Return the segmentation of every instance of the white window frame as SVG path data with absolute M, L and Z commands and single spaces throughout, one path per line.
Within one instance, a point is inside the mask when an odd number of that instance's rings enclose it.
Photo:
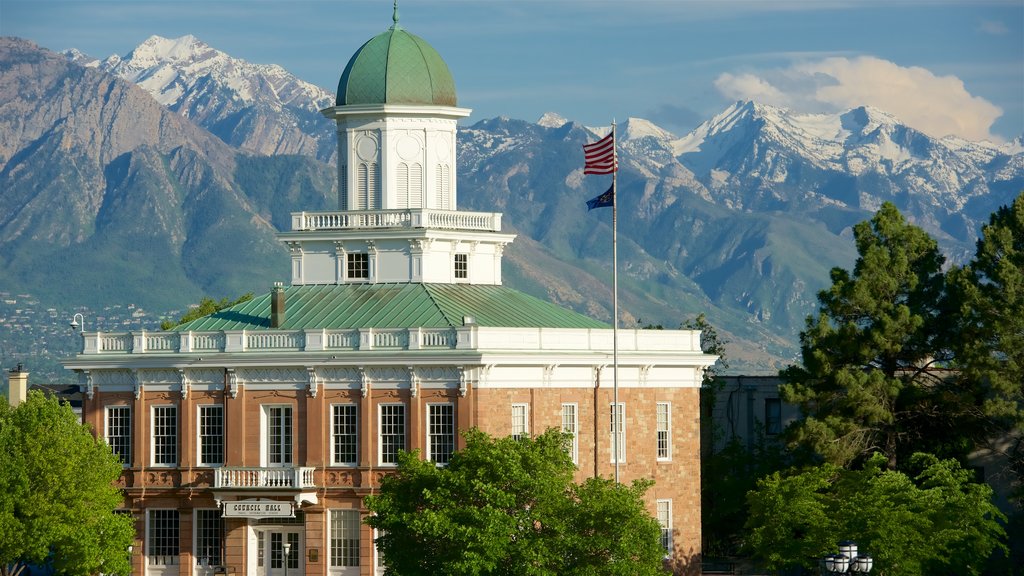
M 453 279 L 457 282 L 467 282 L 469 279 L 469 254 L 464 252 L 454 253 L 453 262 Z
M 159 570 L 179 564 L 180 548 L 180 512 L 176 509 L 146 509 L 146 518 L 145 559 L 147 573 L 152 569 Z M 154 541 L 156 537 L 153 516 L 156 512 L 167 513 L 168 517 L 173 516 L 177 517 L 177 523 L 173 526 L 167 526 L 174 534 L 160 535 L 171 553 L 158 555 L 154 553 Z M 162 545 L 160 551 L 164 551 Z M 176 573 L 177 569 L 172 571 Z
M 215 568 L 223 565 L 224 559 L 224 538 L 226 533 L 224 524 L 224 520 L 219 509 L 215 508 L 210 509 L 198 508 L 193 510 L 193 560 L 196 566 L 198 573 L 201 569 L 203 573 L 212 574 Z M 200 516 L 210 516 L 220 525 L 217 529 L 216 542 L 216 546 L 218 558 L 216 563 L 200 563 L 200 539 L 202 530 L 209 527 L 201 523 Z
M 427 403 L 426 432 L 426 459 L 433 462 L 439 466 L 447 465 L 455 449 L 456 424 L 455 411 L 455 404 L 450 403 Z M 435 450 L 435 440 L 446 443 L 447 449 L 439 457 Z M 437 416 L 446 418 L 446 422 L 435 422 L 435 408 L 443 412 Z M 444 414 L 442 409 L 447 409 L 447 414 Z
M 377 529 L 373 529 L 373 565 L 374 569 L 373 574 L 376 576 L 383 576 L 386 572 L 386 565 L 378 547 L 377 546 L 377 539 L 381 536 L 381 532 Z
M 225 408 L 223 404 L 202 404 L 197 406 L 196 433 L 196 458 L 197 466 L 203 467 L 207 466 L 212 467 L 220 466 L 224 464 L 226 449 L 226 431 Z M 216 437 L 215 433 L 208 435 L 204 433 L 204 412 L 208 411 L 214 409 L 220 409 L 219 424 L 221 432 L 219 436 L 220 446 L 220 459 L 217 461 L 207 461 L 204 459 L 203 440 L 208 437 L 212 439 Z
M 353 403 L 331 404 L 331 418 L 330 423 L 331 429 L 330 456 L 331 466 L 358 466 L 359 460 L 359 414 L 358 405 Z M 351 415 L 352 421 L 351 425 L 354 429 L 354 443 L 353 458 L 350 462 L 337 459 L 339 438 L 350 436 L 347 434 L 339 434 L 337 426 L 338 425 L 339 411 L 343 409 L 347 411 L 351 409 Z
M 104 407 L 104 436 L 105 440 L 112 450 L 116 454 L 121 458 L 122 467 L 127 468 L 131 466 L 132 462 L 132 407 L 128 405 L 108 405 Z M 127 413 L 127 423 L 126 430 L 122 433 L 117 434 L 116 438 L 120 439 L 124 439 L 125 451 L 124 455 L 114 450 L 111 440 L 111 412 L 123 410 Z
M 510 436 L 518 440 L 524 437 L 528 437 L 530 433 L 530 424 L 529 420 L 530 414 L 530 405 L 527 403 L 513 403 L 511 406 L 511 431 Z
M 672 555 L 674 548 L 674 539 L 672 500 L 670 499 L 658 499 L 656 502 L 656 518 L 659 524 L 661 531 L 659 541 L 665 552 L 666 558 Z
M 290 467 L 294 465 L 294 453 L 296 445 L 295 434 L 295 408 L 289 404 L 262 404 L 260 408 L 261 446 L 260 458 L 262 467 Z M 287 410 L 288 431 L 286 435 L 282 426 L 282 435 L 279 440 L 280 446 L 281 462 L 271 462 L 272 453 L 271 448 L 272 416 L 271 411 L 278 409 Z
M 179 459 L 179 439 L 180 427 L 178 406 L 171 404 L 169 405 L 154 405 L 150 407 L 150 463 L 152 467 L 172 468 L 177 466 Z M 158 412 L 169 410 L 173 412 L 174 423 L 172 436 L 165 433 L 158 434 Z M 173 454 L 162 453 L 158 454 L 158 447 L 173 447 Z M 159 443 L 157 439 L 166 439 L 170 438 L 170 444 Z M 160 423 L 161 426 L 166 426 L 166 423 Z
M 578 437 L 579 433 L 579 412 L 577 403 L 561 403 L 561 430 L 572 435 L 572 437 L 569 449 L 569 453 L 573 463 L 579 465 L 578 461 L 579 441 Z
M 371 258 L 369 252 L 347 252 L 345 258 L 345 274 L 347 280 L 355 280 L 368 281 L 370 278 Z M 355 272 L 365 272 L 365 275 L 353 275 L 352 273 L 358 264 L 353 260 L 357 255 L 361 259 L 365 259 L 365 270 L 361 268 Z
M 671 406 L 671 402 L 657 402 L 656 407 L 656 455 L 658 461 L 671 461 L 672 457 L 672 429 Z
M 328 574 L 340 576 L 358 575 L 360 571 L 360 559 L 361 529 L 362 523 L 359 509 L 329 509 L 328 514 L 327 545 L 328 557 Z M 354 540 L 355 546 L 354 554 L 346 558 L 343 552 L 346 545 L 342 544 L 337 549 L 343 553 L 336 552 L 335 540 L 342 542 Z M 355 515 L 354 532 L 354 537 L 345 538 L 340 536 L 348 536 L 348 529 L 352 528 L 350 515 Z M 341 564 L 347 560 L 348 564 Z
M 618 442 L 619 446 L 618 455 L 618 464 L 626 463 L 626 407 L 624 402 L 619 402 L 616 409 L 616 405 L 613 401 L 609 406 L 610 425 L 609 430 L 609 459 L 612 464 L 616 463 L 616 436 L 618 436 Z M 616 434 L 616 422 L 618 422 L 618 434 Z
M 378 461 L 378 465 L 384 467 L 392 467 L 397 466 L 397 453 L 402 450 L 406 450 L 408 445 L 408 411 L 404 403 L 383 403 L 378 405 L 378 424 L 377 429 Z M 384 457 L 384 412 L 386 408 L 401 407 L 402 425 L 402 430 L 401 434 L 402 438 L 401 446 L 395 452 L 395 462 L 385 462 Z

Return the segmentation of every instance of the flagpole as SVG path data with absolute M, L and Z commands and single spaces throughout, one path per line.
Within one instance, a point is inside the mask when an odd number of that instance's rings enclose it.
M 613 156 L 613 181 L 612 186 L 613 194 L 612 215 L 613 233 L 612 237 L 613 241 L 613 403 L 612 418 L 614 429 L 613 439 L 614 445 L 614 457 L 615 463 L 614 476 L 615 484 L 619 484 L 620 443 L 624 414 L 620 414 L 618 391 L 617 330 L 619 321 L 618 308 L 617 239 L 617 206 L 618 202 L 617 177 L 617 152 L 614 148 L 615 144 L 616 123 L 613 119 L 612 128 Z

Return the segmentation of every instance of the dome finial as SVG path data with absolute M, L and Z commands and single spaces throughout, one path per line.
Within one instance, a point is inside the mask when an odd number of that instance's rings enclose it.
M 393 7 L 393 28 L 399 28 L 399 17 L 398 4 L 398 0 L 394 0 Z

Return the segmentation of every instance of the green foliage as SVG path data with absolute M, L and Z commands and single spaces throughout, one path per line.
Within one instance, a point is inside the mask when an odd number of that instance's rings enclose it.
M 254 297 L 253 293 L 249 292 L 232 301 L 222 298 L 219 302 L 209 297 L 204 297 L 196 307 L 192 308 L 176 322 L 170 321 L 161 322 L 161 330 L 169 330 L 174 327 L 188 322 L 217 312 L 221 310 L 250 300 Z
M 775 473 L 758 482 L 758 489 L 748 495 L 750 515 L 747 525 L 750 551 L 771 570 L 797 565 L 814 569 L 818 558 L 835 551 L 836 543 L 850 538 L 875 559 L 873 574 L 884 576 L 917 576 L 921 574 L 979 574 L 989 556 L 997 549 L 1005 551 L 1004 532 L 1000 522 L 1005 519 L 991 501 L 991 487 L 970 482 L 972 474 L 952 459 L 940 460 L 930 455 L 917 453 L 907 460 L 913 475 L 885 469 L 886 457 L 880 454 L 868 457 L 862 470 L 846 470 L 827 463 L 792 474 Z
M 945 358 L 941 345 L 944 319 L 939 315 L 944 279 L 941 269 L 944 261 L 935 241 L 921 229 L 907 223 L 893 204 L 885 203 L 871 220 L 858 224 L 853 231 L 859 256 L 852 273 L 839 267 L 832 270 L 832 287 L 819 293 L 820 310 L 817 317 L 808 317 L 806 330 L 800 334 L 802 365 L 790 367 L 780 373 L 786 382 L 781 388 L 783 400 L 799 405 L 806 417 L 787 428 L 789 441 L 809 448 L 840 467 L 855 463 L 875 452 L 883 452 L 892 466 L 915 451 L 926 451 L 945 456 L 964 457 L 971 447 L 964 429 L 947 425 L 963 399 L 946 371 L 938 369 L 936 362 Z
M 41 564 L 51 562 L 59 575 L 130 574 L 127 549 L 134 539 L 134 524 L 131 516 L 113 513 L 122 504 L 122 494 L 112 485 L 122 472 L 121 464 L 102 440 L 97 440 L 67 405 L 33 390 L 25 402 L 13 409 L 0 402 L 0 575 L 17 574 L 26 563 Z
M 376 541 L 388 567 L 388 574 L 399 576 L 449 574 L 472 576 L 525 575 L 662 575 L 663 552 L 659 543 L 660 528 L 644 506 L 643 496 L 651 482 L 638 481 L 627 487 L 604 479 L 589 479 L 581 485 L 573 483 L 575 468 L 566 452 L 567 435 L 552 429 L 532 439 L 493 438 L 475 429 L 465 432 L 466 448 L 455 453 L 446 468 L 421 460 L 416 452 L 401 454 L 397 473 L 383 479 L 380 492 L 366 499 L 367 506 L 374 514 L 365 522 L 382 532 Z

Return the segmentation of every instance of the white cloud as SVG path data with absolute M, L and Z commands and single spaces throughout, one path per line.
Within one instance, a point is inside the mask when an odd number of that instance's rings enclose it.
M 986 34 L 995 35 L 1002 35 L 1007 34 L 1009 30 L 1003 22 L 990 20 L 982 20 L 979 25 L 978 29 Z
M 1002 141 L 990 131 L 993 123 L 1002 113 L 1001 109 L 983 98 L 971 95 L 956 76 L 937 76 L 923 67 L 905 67 L 886 60 L 868 56 L 854 58 L 832 57 L 813 62 L 798 63 L 786 68 L 736 75 L 725 73 L 716 78 L 715 87 L 730 99 L 748 99 L 805 112 L 833 112 L 863 105 L 869 105 L 891 113 L 908 125 L 933 136 L 955 135 L 972 140 Z

